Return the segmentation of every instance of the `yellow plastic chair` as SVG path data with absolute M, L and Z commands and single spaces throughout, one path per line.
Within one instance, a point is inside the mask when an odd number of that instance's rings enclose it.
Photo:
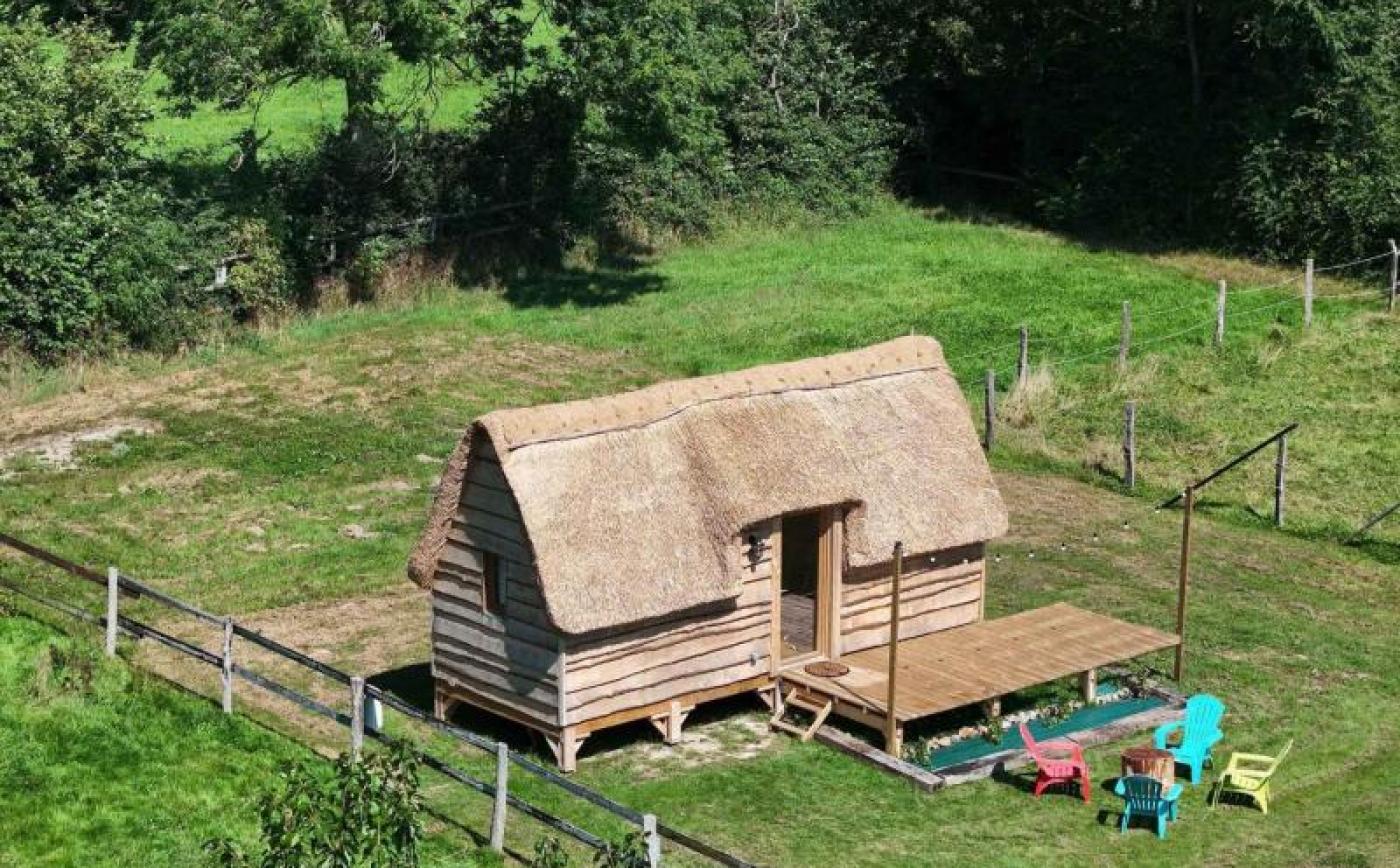
M 1236 752 L 1231 755 L 1227 766 L 1216 783 L 1212 793 L 1211 806 L 1215 807 L 1222 796 L 1233 793 L 1247 797 L 1258 805 L 1262 813 L 1267 814 L 1270 780 L 1294 744 L 1291 739 L 1276 757 Z

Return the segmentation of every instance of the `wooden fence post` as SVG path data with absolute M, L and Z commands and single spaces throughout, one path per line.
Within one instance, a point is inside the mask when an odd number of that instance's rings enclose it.
M 1390 279 L 1387 306 L 1387 313 L 1393 312 L 1396 306 L 1397 294 L 1397 288 L 1400 284 L 1400 249 L 1394 239 L 1388 241 L 1391 250 Z
M 359 761 L 362 751 L 364 735 L 364 691 L 365 679 L 360 676 L 352 676 L 350 680 L 351 709 L 350 746 L 352 760 Z
M 994 444 L 995 410 L 995 372 L 992 368 L 986 371 L 984 407 L 984 450 L 990 453 Z
M 234 634 L 234 624 L 231 617 L 225 617 L 223 623 L 223 634 L 221 666 L 222 707 L 225 714 L 233 714 L 233 667 L 232 646 Z
M 1314 284 L 1314 258 L 1306 258 L 1305 269 L 1304 304 L 1304 326 L 1310 326 L 1313 316 Z
M 1124 483 L 1127 488 L 1131 489 L 1135 487 L 1136 472 L 1136 439 L 1135 435 L 1136 417 L 1136 406 L 1135 401 L 1125 402 L 1124 415 L 1123 444 L 1124 468 Z
M 1024 387 L 1028 376 L 1028 350 L 1029 336 L 1028 327 L 1023 325 L 1020 329 L 1019 347 L 1017 367 L 1017 387 Z
M 642 827 L 646 844 L 648 865 L 652 868 L 658 868 L 661 864 L 661 840 L 657 830 L 657 817 L 653 814 L 644 814 Z
M 1218 289 L 1216 311 L 1216 319 L 1214 337 L 1214 347 L 1222 347 L 1224 338 L 1227 294 L 1227 282 L 1223 279 L 1218 282 Z
M 490 848 L 497 852 L 504 852 L 504 840 L 508 806 L 508 785 L 509 751 L 508 745 L 503 741 L 498 741 L 496 748 L 496 774 L 494 799 L 490 830 Z
M 1288 456 L 1287 447 L 1289 435 L 1285 434 L 1279 437 L 1275 467 L 1274 523 L 1278 527 L 1282 527 L 1284 523 L 1286 484 L 1286 475 Z
M 1122 304 L 1122 314 L 1120 334 L 1120 344 L 1118 358 L 1118 364 L 1120 369 L 1126 368 L 1129 358 L 1132 326 L 1131 311 L 1131 303 L 1125 299 Z
M 119 621 L 118 606 L 120 573 L 115 566 L 109 566 L 107 577 L 107 588 L 105 638 L 105 652 L 108 657 L 115 657 L 117 649 L 118 621 Z

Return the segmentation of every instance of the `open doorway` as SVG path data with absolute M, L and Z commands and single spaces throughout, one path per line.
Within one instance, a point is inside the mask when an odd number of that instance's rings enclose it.
M 784 662 L 827 650 L 828 643 L 826 625 L 830 615 L 831 598 L 830 561 L 826 549 L 829 543 L 831 516 L 825 510 L 791 514 L 781 520 L 781 546 L 779 612 L 779 661 Z

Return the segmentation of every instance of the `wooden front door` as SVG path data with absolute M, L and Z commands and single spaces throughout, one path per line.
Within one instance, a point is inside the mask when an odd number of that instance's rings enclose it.
M 778 551 L 773 561 L 777 572 L 775 584 L 775 660 L 780 664 L 816 657 L 831 657 L 839 654 L 838 623 L 835 618 L 837 575 L 839 561 L 839 517 L 835 507 L 786 515 L 780 521 Z

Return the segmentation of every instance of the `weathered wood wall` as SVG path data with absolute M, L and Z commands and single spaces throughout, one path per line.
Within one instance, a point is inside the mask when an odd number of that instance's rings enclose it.
M 981 544 L 906 557 L 901 591 L 900 638 L 906 639 L 980 620 L 985 582 L 984 548 Z M 840 591 L 842 653 L 851 653 L 887 643 L 892 583 L 892 563 L 845 571 Z
M 770 670 L 772 594 L 771 524 L 767 523 L 743 533 L 743 586 L 736 603 L 594 638 L 571 639 L 567 647 L 566 724 L 582 722 L 765 675 Z M 756 550 L 747 543 L 750 533 L 761 543 Z
M 559 637 L 547 619 L 519 509 L 488 440 L 480 436 L 472 445 L 473 454 L 458 509 L 434 574 L 432 613 L 432 668 L 435 678 L 467 688 L 531 720 L 552 726 L 559 724 L 561 658 Z M 482 551 L 496 555 L 503 574 L 503 600 L 499 614 L 485 611 Z

